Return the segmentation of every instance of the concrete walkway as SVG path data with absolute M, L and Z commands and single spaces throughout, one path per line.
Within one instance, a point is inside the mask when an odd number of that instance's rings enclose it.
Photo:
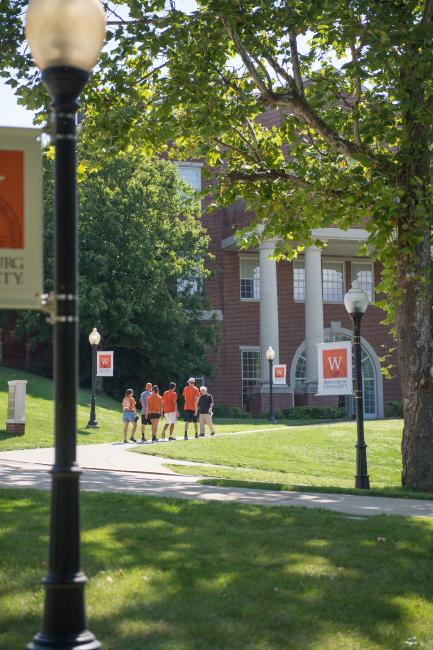
M 175 474 L 163 466 L 164 463 L 190 465 L 195 463 L 127 452 L 131 445 L 115 444 L 84 445 L 78 446 L 78 460 L 83 471 L 81 482 L 81 490 L 94 491 L 121 492 L 165 497 L 195 499 L 206 501 L 236 502 L 264 506 L 299 506 L 321 508 L 360 517 L 382 514 L 418 517 L 433 517 L 433 501 L 318 493 L 308 492 L 288 492 L 199 485 L 200 477 L 183 476 Z M 4 452 L 0 453 L 0 484 L 4 487 L 21 487 L 50 490 L 51 481 L 48 471 L 54 459 L 54 450 L 50 448 Z

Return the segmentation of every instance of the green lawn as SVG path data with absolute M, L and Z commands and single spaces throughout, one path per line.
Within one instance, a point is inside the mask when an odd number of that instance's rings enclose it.
M 0 451 L 19 449 L 53 446 L 53 381 L 6 367 L 0 367 Z M 123 396 L 119 396 L 118 401 L 102 396 L 97 396 L 97 419 L 100 425 L 100 430 L 86 429 L 86 425 L 89 419 L 90 403 L 90 392 L 86 390 L 80 390 L 78 395 L 77 432 L 77 444 L 85 444 L 109 442 L 123 440 L 123 428 L 121 407 L 120 403 Z M 7 381 L 14 379 L 27 379 L 26 418 L 26 432 L 24 436 L 13 436 L 6 433 L 7 401 L 8 386 Z M 262 426 L 268 426 L 264 420 L 227 420 L 219 427 L 219 431 L 236 431 L 252 429 L 258 422 Z M 176 428 L 177 435 L 182 435 L 183 423 L 179 422 Z
M 299 508 L 262 508 L 238 504 L 204 503 L 126 495 L 82 494 L 83 566 L 90 580 L 85 591 L 90 629 L 99 637 L 105 650 L 202 650 L 300 650 L 398 650 L 433 647 L 433 568 L 433 520 L 390 517 L 353 518 L 329 512 Z M 46 571 L 49 496 L 45 492 L 0 489 L 0 650 L 21 649 L 40 628 L 42 601 L 40 579 Z
M 216 478 L 219 484 L 233 485 L 234 480 L 236 484 L 244 485 L 246 481 L 255 481 L 257 487 L 284 489 L 318 489 L 351 492 L 354 486 L 356 426 L 354 422 L 337 421 L 332 423 L 310 425 L 299 425 L 262 433 L 257 432 L 193 440 L 185 444 L 164 445 L 163 452 L 160 445 L 141 447 L 134 450 L 139 453 L 159 455 L 178 460 L 212 464 L 220 467 L 209 467 L 204 465 L 170 466 L 175 472 Z M 401 461 L 400 448 L 402 424 L 400 420 L 366 421 L 365 432 L 368 448 L 368 467 L 373 494 L 378 493 L 393 496 L 419 495 L 419 493 L 402 490 L 400 482 Z

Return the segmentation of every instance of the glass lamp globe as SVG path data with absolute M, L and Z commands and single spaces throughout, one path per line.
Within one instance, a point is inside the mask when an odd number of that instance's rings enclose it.
M 353 280 L 351 289 L 345 294 L 344 300 L 345 308 L 349 314 L 363 314 L 366 312 L 368 305 L 368 297 L 366 293 L 362 288 L 360 282 L 356 280 Z
M 97 61 L 105 40 L 105 13 L 100 0 L 30 0 L 27 11 L 25 31 L 32 55 L 38 67 L 42 70 L 54 67 L 67 67 L 76 68 L 87 72 L 91 70 Z
M 271 346 L 270 345 L 266 351 L 266 359 L 269 361 L 274 360 L 275 356 L 275 352 Z
M 95 345 L 97 346 L 100 343 L 101 337 L 100 333 L 97 330 L 97 328 L 93 328 L 93 329 L 89 336 L 89 341 L 92 346 Z

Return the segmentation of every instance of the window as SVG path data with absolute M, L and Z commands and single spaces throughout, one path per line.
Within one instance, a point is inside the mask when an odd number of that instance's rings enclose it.
M 201 165 L 196 163 L 187 163 L 181 162 L 176 164 L 177 165 L 180 178 L 187 183 L 197 192 L 201 192 Z
M 305 301 L 305 266 L 303 261 L 293 261 L 293 283 L 294 301 Z
M 196 278 L 177 278 L 177 291 L 178 295 L 188 295 L 190 296 L 198 294 L 202 292 L 202 282 L 201 278 L 195 277 Z
M 373 265 L 369 262 L 365 263 L 359 262 L 352 262 L 351 267 L 351 276 L 352 282 L 357 279 L 360 283 L 362 288 L 367 294 L 369 302 L 373 302 L 374 298 L 373 273 Z
M 344 288 L 344 266 L 343 262 L 334 262 L 322 261 L 322 276 L 323 298 L 323 302 L 332 302 L 334 303 L 343 302 Z
M 260 382 L 260 352 L 258 348 L 257 350 L 242 350 L 241 353 L 242 381 L 242 407 L 248 409 L 248 400 L 250 388 Z
M 241 299 L 253 299 L 258 300 L 260 297 L 260 273 L 259 258 L 258 257 L 240 257 L 240 295 Z

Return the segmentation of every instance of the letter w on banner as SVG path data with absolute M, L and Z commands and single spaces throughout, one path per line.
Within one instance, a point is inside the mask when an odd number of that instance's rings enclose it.
M 318 395 L 344 395 L 353 393 L 352 374 L 352 347 L 351 342 L 340 342 L 336 343 L 325 343 L 317 345 L 318 353 Z
M 113 376 L 114 364 L 113 356 L 114 356 L 113 351 L 97 351 L 97 376 Z

